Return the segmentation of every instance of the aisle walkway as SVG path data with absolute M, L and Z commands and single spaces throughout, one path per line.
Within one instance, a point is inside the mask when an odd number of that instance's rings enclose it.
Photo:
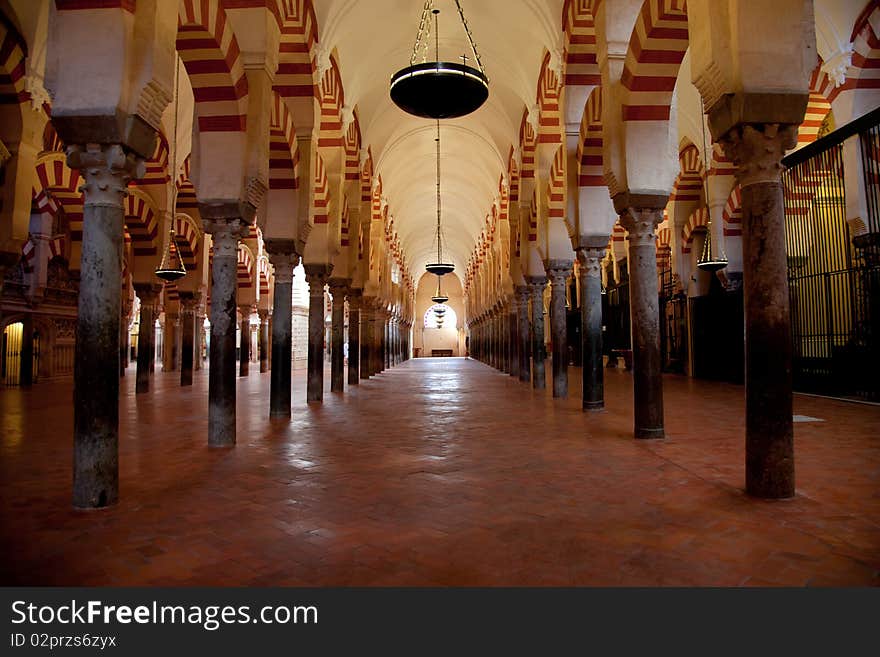
M 294 374 L 294 421 L 268 421 L 268 373 L 239 380 L 237 448 L 213 451 L 206 446 L 207 371 L 198 372 L 192 389 L 177 387 L 177 374 L 156 373 L 154 393 L 136 398 L 133 375 L 124 378 L 121 405 L 121 505 L 111 510 L 82 513 L 70 507 L 72 413 L 70 384 L 40 384 L 29 390 L 0 390 L 0 525 L 2 533 L 2 584 L 171 585 L 879 585 L 880 576 L 880 408 L 796 395 L 796 414 L 822 419 L 796 423 L 798 498 L 779 502 L 756 501 L 743 495 L 742 387 L 673 377 L 664 379 L 668 437 L 663 443 L 631 440 L 630 375 L 622 370 L 607 373 L 607 412 L 587 415 L 579 411 L 578 370 L 572 370 L 572 397 L 559 402 L 477 362 L 460 359 L 421 359 L 390 370 L 341 396 L 326 392 L 323 406 L 306 406 L 303 373 Z

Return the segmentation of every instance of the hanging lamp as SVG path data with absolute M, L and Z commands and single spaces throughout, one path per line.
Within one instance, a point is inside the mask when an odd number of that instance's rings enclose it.
M 436 304 L 444 304 L 448 301 L 449 297 L 442 293 L 441 284 L 442 279 L 438 275 L 438 287 L 436 295 L 431 297 L 431 300 Z
M 437 262 L 426 264 L 426 270 L 431 273 L 441 277 L 454 271 L 454 264 L 444 262 L 442 252 L 441 215 L 441 176 L 440 153 L 440 123 L 437 119 L 436 126 L 436 171 L 437 175 L 436 190 L 436 199 L 437 215 L 436 228 L 437 250 Z
M 391 80 L 390 91 L 391 98 L 402 110 L 419 117 L 437 119 L 457 118 L 471 113 L 483 105 L 489 94 L 488 86 L 489 82 L 459 0 L 454 0 L 463 27 L 472 50 L 477 68 L 466 65 L 468 56 L 462 56 L 462 64 L 440 61 L 439 48 L 439 10 L 434 8 L 434 0 L 426 0 L 417 37 L 409 65 L 394 74 Z M 435 62 L 427 61 L 432 19 L 435 33 Z M 422 62 L 417 63 L 421 55 Z
M 720 249 L 714 247 L 711 230 L 711 213 L 707 222 L 707 230 L 702 252 L 697 262 L 697 267 L 702 270 L 712 272 L 720 270 L 728 266 L 728 259 L 722 245 Z M 700 115 L 702 132 L 702 140 L 703 160 L 708 167 L 708 162 L 706 149 L 705 122 L 701 111 Z M 708 181 L 708 169 L 707 173 L 704 177 L 704 190 L 707 207 L 709 202 Z
M 176 217 L 177 189 L 177 140 L 178 108 L 179 93 L 178 92 L 179 62 L 175 61 L 174 100 L 174 123 L 172 153 L 172 191 L 171 218 L 172 226 L 170 230 L 168 242 L 159 265 L 154 274 L 166 282 L 173 282 L 185 276 L 187 272 L 178 248 L 173 224 Z

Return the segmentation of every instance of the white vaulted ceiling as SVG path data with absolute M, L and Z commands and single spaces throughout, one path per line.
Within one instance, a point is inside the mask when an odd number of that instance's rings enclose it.
M 364 144 L 371 147 L 375 172 L 382 177 L 383 189 L 411 271 L 417 280 L 426 263 L 435 259 L 436 186 L 435 122 L 404 114 L 389 98 L 389 80 L 396 71 L 408 65 L 424 4 L 423 0 L 314 0 L 322 47 L 336 52 L 345 91 L 345 105 L 357 107 Z M 535 103 L 538 78 L 545 50 L 559 50 L 563 0 L 460 0 L 490 81 L 490 98 L 482 108 L 467 117 L 441 122 L 444 259 L 453 261 L 462 274 L 498 190 L 500 176 L 506 172 L 509 149 L 517 144 L 523 111 Z M 453 0 L 435 0 L 434 7 L 440 9 L 440 58 L 449 62 L 471 52 Z

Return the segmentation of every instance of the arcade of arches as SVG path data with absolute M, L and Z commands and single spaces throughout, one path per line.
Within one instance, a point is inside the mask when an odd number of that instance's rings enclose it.
M 486 0 L 462 2 L 490 81 L 490 99 L 472 115 L 440 122 L 444 253 L 456 270 L 442 280 L 446 312 L 433 304 L 439 280 L 424 269 L 436 254 L 435 123 L 399 111 L 388 96 L 390 75 L 408 63 L 423 3 L 412 0 L 0 0 L 0 280 L 3 578 L 21 584 L 879 584 L 878 389 L 880 182 L 880 2 L 855 0 Z M 444 22 L 438 48 L 446 60 L 470 51 L 453 0 L 433 0 Z M 173 240 L 187 275 L 166 284 L 153 274 Z M 698 267 L 709 246 L 726 259 L 714 273 Z

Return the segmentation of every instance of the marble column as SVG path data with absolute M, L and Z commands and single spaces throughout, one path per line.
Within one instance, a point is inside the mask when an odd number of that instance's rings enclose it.
M 615 207 L 620 215 L 620 223 L 626 229 L 629 246 L 628 260 L 629 270 L 631 329 L 633 358 L 634 435 L 636 439 L 659 439 L 664 437 L 662 379 L 660 343 L 658 285 L 656 259 L 655 230 L 663 218 L 663 211 L 669 198 L 665 195 L 633 194 L 624 192 L 614 197 Z
M 249 375 L 249 368 L 251 345 L 251 340 L 250 317 L 253 311 L 252 306 L 248 305 L 242 305 L 238 308 L 241 314 L 239 349 L 239 376 L 245 377 Z
M 374 341 L 375 339 L 373 374 L 380 374 L 384 369 L 384 358 L 385 318 L 386 310 L 384 305 L 381 301 L 374 317 Z
M 518 314 L 519 300 L 515 292 L 511 297 L 511 301 L 508 306 L 507 325 L 507 329 L 509 337 L 509 375 L 518 379 L 520 376 L 521 361 L 519 352 L 520 348 Z
M 168 303 L 166 303 L 165 322 L 165 338 L 163 371 L 175 371 L 178 369 L 179 357 L 178 347 L 179 325 L 179 313 L 168 310 Z
M 746 456 L 746 489 L 749 494 L 765 498 L 787 498 L 795 495 L 795 477 L 792 417 L 792 347 L 785 233 L 781 158 L 787 150 L 795 148 L 798 126 L 791 124 L 754 124 L 740 123 L 723 134 L 720 141 L 727 155 L 737 167 L 736 176 L 742 190 L 742 235 L 745 330 Z
M 272 330 L 272 364 L 270 376 L 270 418 L 291 418 L 292 327 L 292 291 L 293 271 L 299 261 L 293 240 L 266 239 L 266 249 L 274 269 L 274 284 Z
M 516 309 L 517 315 L 516 320 L 518 325 L 517 330 L 518 346 L 519 368 L 518 373 L 520 382 L 531 382 L 531 362 L 530 358 L 531 350 L 531 334 L 529 316 L 529 288 L 525 285 L 518 285 L 515 289 L 517 301 Z
M 122 309 L 120 319 L 120 341 L 119 356 L 120 354 L 119 371 L 120 377 L 124 377 L 127 368 L 130 361 L 129 344 L 129 337 L 128 332 L 130 321 L 132 308 L 130 299 L 127 294 L 121 299 Z
M 204 296 L 202 291 L 196 292 L 196 306 L 194 320 L 194 371 L 202 370 L 202 347 L 204 340 L 204 315 L 205 309 L 203 305 L 204 301 Z
M 241 211 L 238 203 L 227 203 L 212 205 L 200 203 L 200 209 L 206 233 L 211 234 L 213 246 L 210 322 L 208 444 L 212 447 L 233 447 L 236 442 L 236 369 L 235 354 L 237 274 L 237 254 L 239 239 L 248 231 L 248 225 L 240 216 Z
M 531 317 L 532 323 L 531 327 L 532 345 L 531 349 L 532 357 L 533 387 L 537 389 L 546 389 L 545 360 L 544 321 L 543 295 L 547 280 L 544 276 L 530 276 L 526 278 L 529 285 L 531 301 Z
M 307 391 L 307 402 L 323 402 L 324 352 L 324 290 L 333 268 L 333 264 L 304 264 L 310 297 L 309 303 L 308 352 Z
M 361 311 L 363 296 L 362 290 L 353 288 L 349 292 L 348 300 L 349 304 L 348 357 L 348 385 L 358 385 L 360 377 L 361 321 Z
M 149 392 L 152 369 L 151 365 L 155 355 L 154 338 L 155 334 L 154 327 L 161 286 L 156 284 L 142 283 L 135 283 L 134 288 L 140 302 L 137 359 L 136 384 L 136 393 L 140 394 Z
M 373 333 L 375 306 L 375 297 L 363 296 L 361 303 L 361 312 L 360 359 L 360 379 L 367 379 L 372 375 L 373 353 L 373 348 L 374 340 Z
M 602 345 L 601 263 L 606 251 L 605 247 L 589 246 L 578 250 L 581 322 L 582 366 L 582 408 L 586 411 L 595 411 L 604 409 L 604 375 Z
M 180 386 L 190 386 L 193 382 L 194 346 L 195 324 L 195 312 L 199 301 L 192 292 L 179 292 L 181 311 L 180 315 L 182 332 L 180 362 Z
M 328 283 L 332 297 L 331 342 L 331 392 L 344 392 L 345 370 L 344 347 L 345 337 L 344 332 L 345 310 L 345 298 L 351 283 L 351 279 L 335 278 L 330 278 Z
M 259 370 L 261 374 L 269 371 L 269 311 L 261 308 L 258 312 L 260 321 L 258 339 L 259 363 Z
M 551 284 L 551 301 L 550 312 L 552 352 L 552 393 L 554 398 L 566 398 L 568 393 L 568 356 L 566 290 L 567 280 L 571 273 L 573 261 L 567 260 L 548 260 L 545 264 L 547 274 Z
M 82 250 L 74 367 L 74 415 L 73 506 L 79 508 L 102 508 L 118 502 L 118 449 L 120 288 L 124 218 L 124 199 L 128 182 L 145 174 L 144 161 L 125 151 L 122 146 L 89 144 L 86 148 L 71 144 L 67 149 L 67 165 L 80 171 L 84 183 L 81 188 L 84 194 Z

